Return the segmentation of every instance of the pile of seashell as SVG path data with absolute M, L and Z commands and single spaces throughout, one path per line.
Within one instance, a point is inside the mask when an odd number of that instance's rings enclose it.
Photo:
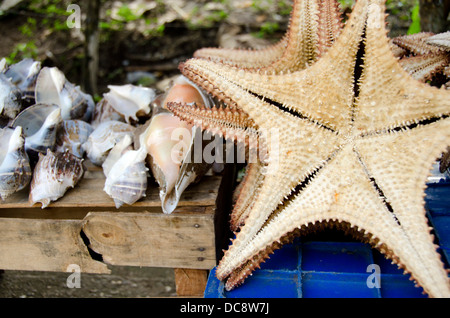
M 180 75 L 165 93 L 159 94 L 153 89 L 129 84 L 120 86 L 110 85 L 100 101 L 96 105 L 92 97 L 67 80 L 64 74 L 57 67 L 42 67 L 40 62 L 28 58 L 9 66 L 3 58 L 0 62 L 0 196 L 3 201 L 16 191 L 27 191 L 29 185 L 29 201 L 32 205 L 38 202 L 45 208 L 52 202 L 59 199 L 83 177 L 85 169 L 83 162 L 87 157 L 94 165 L 101 166 L 106 178 L 103 190 L 113 199 L 117 209 L 124 204 L 131 205 L 145 196 L 150 169 L 159 186 L 163 213 L 171 213 L 176 207 L 181 195 L 188 185 L 199 180 L 209 169 L 211 165 L 204 162 L 197 163 L 192 160 L 195 136 L 201 133 L 199 128 L 190 126 L 176 118 L 165 106 L 168 101 L 199 102 L 212 108 L 212 100 L 193 83 Z M 182 141 L 173 139 L 172 134 L 178 129 L 183 129 L 189 133 Z

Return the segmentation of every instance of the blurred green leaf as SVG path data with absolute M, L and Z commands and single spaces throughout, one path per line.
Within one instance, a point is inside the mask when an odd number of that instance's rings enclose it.
M 407 32 L 407 34 L 413 34 L 421 32 L 420 19 L 420 15 L 419 13 L 420 7 L 418 2 L 413 8 L 411 12 L 411 24 Z

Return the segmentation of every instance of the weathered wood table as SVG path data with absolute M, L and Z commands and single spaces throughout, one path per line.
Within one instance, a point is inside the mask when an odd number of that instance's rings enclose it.
M 28 189 L 17 193 L 0 203 L 0 269 L 11 270 L 58 271 L 66 272 L 71 264 L 78 265 L 82 273 L 110 273 L 109 265 L 152 267 L 174 267 L 177 292 L 178 296 L 201 296 L 206 286 L 208 271 L 215 266 L 225 243 L 230 194 L 232 186 L 231 168 L 227 168 L 223 176 L 206 176 L 197 184 L 189 186 L 183 194 L 176 210 L 168 216 L 162 212 L 157 184 L 150 178 L 146 197 L 131 206 L 126 206 L 116 209 L 113 201 L 103 190 L 105 180 L 101 169 L 88 163 L 88 170 L 78 185 L 68 191 L 63 198 L 51 203 L 46 209 L 41 209 L 40 204 L 31 205 L 28 201 Z

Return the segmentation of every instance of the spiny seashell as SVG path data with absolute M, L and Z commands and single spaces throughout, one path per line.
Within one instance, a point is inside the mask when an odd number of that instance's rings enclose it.
M 93 131 L 92 126 L 88 123 L 82 120 L 64 120 L 60 130 L 57 136 L 56 141 L 55 151 L 62 152 L 68 150 L 77 157 L 82 158 L 85 152 L 82 146 L 87 140 L 90 135 Z
M 74 85 L 68 81 L 63 73 L 57 67 L 44 67 L 41 70 L 36 81 L 35 94 L 36 103 L 45 103 L 58 105 L 61 109 L 61 115 L 64 120 L 73 119 L 81 119 L 89 121 L 95 105 L 91 96 L 82 92 L 80 88 Z
M 139 144 L 145 146 L 149 155 L 148 160 L 152 173 L 159 185 L 162 208 L 163 212 L 167 214 L 172 213 L 178 204 L 181 195 L 188 186 L 190 184 L 199 180 L 207 171 L 211 167 L 211 163 L 207 163 L 202 159 L 194 158 L 194 139 L 198 142 L 203 142 L 201 136 L 201 131 L 198 127 L 194 127 L 180 120 L 169 111 L 163 108 L 155 108 L 151 120 L 143 133 L 139 136 Z M 212 104 L 210 99 L 194 85 L 188 81 L 183 77 L 179 77 L 174 83 L 167 93 L 163 100 L 164 105 L 168 102 L 173 101 L 190 103 L 194 102 L 203 104 L 211 107 Z M 203 150 L 203 145 L 198 146 Z
M 148 169 L 145 164 L 145 160 L 147 153 L 145 148 L 142 147 L 137 150 L 130 150 L 125 152 L 115 163 L 111 168 L 107 176 L 105 183 L 104 190 L 115 202 L 116 208 L 120 208 L 124 203 L 130 205 L 134 203 L 146 195 L 147 183 L 147 173 Z
M 95 106 L 93 113 L 91 124 L 91 126 L 95 129 L 100 123 L 113 120 L 118 121 L 125 122 L 125 118 L 114 109 L 111 105 L 106 99 L 102 98 Z
M 86 153 L 87 158 L 95 165 L 101 166 L 107 156 L 109 152 L 114 146 L 118 142 L 127 134 L 133 137 L 134 129 L 136 128 L 129 124 L 117 121 L 108 121 L 100 124 L 90 135 L 87 140 L 82 146 Z
M 121 85 L 122 86 L 112 85 L 107 86 L 111 90 L 104 94 L 104 98 L 112 107 L 116 112 L 122 115 L 128 124 L 132 121 L 137 122 L 139 116 L 149 115 L 150 111 L 150 104 L 156 95 L 155 90 L 146 87 L 136 86 L 131 84 Z
M 47 149 L 54 149 L 57 133 L 62 123 L 61 110 L 57 105 L 43 104 L 35 104 L 23 110 L 15 119 L 12 123 L 13 128 L 14 127 L 22 126 L 25 137 L 25 148 L 32 162 L 38 161 L 37 153 L 46 153 Z
M 22 105 L 22 95 L 21 91 L 17 88 L 5 74 L 0 73 L 0 117 L 6 117 L 12 119 L 19 113 Z
M 15 64 L 10 65 L 4 73 L 7 77 L 11 78 L 12 83 L 16 85 L 21 91 L 23 99 L 33 100 L 35 96 L 35 86 L 38 75 L 41 69 L 41 62 L 32 60 L 31 58 L 26 58 Z
M 68 189 L 74 187 L 82 177 L 84 173 L 83 160 L 75 156 L 68 151 L 63 153 L 57 152 L 53 152 L 48 149 L 46 155 L 39 153 L 39 160 L 34 170 L 33 177 L 31 183 L 29 197 L 29 201 L 32 205 L 38 202 L 42 204 L 42 208 L 47 207 L 51 201 L 56 201 L 64 195 Z
M 0 197 L 3 201 L 14 192 L 24 189 L 29 183 L 31 179 L 31 170 L 28 157 L 24 148 L 24 138 L 22 134 L 22 128 L 20 127 L 14 128 L 7 127 L 0 130 Z
M 133 150 L 133 143 L 132 139 L 130 135 L 125 135 L 110 151 L 108 155 L 102 165 L 103 170 L 105 177 L 107 177 L 112 167 L 126 151 Z

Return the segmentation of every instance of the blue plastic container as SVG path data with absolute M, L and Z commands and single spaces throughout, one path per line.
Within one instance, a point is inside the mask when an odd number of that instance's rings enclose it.
M 210 273 L 204 296 L 208 298 L 343 298 L 351 297 L 362 298 L 419 298 L 426 297 L 421 287 L 415 287 L 410 275 L 406 275 L 376 250 L 365 244 L 354 241 L 344 240 L 339 236 L 337 241 L 322 241 L 298 238 L 291 244 L 284 246 L 278 250 L 249 277 L 245 280 L 244 284 L 229 292 L 224 289 L 224 283 L 219 281 L 215 276 L 215 267 Z M 431 180 L 426 191 L 426 199 L 427 213 L 431 224 L 433 225 L 440 252 L 447 268 L 450 260 L 450 179 L 445 176 Z M 379 267 L 374 269 L 372 263 Z

